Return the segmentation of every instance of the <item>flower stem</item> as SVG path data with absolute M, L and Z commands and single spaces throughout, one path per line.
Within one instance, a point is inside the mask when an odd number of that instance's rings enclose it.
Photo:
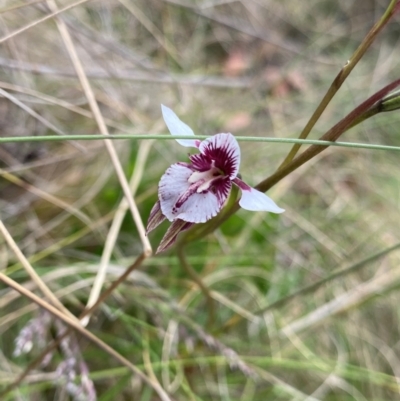
M 315 111 L 301 133 L 300 134 L 299 139 L 305 139 L 309 134 L 332 99 L 351 72 L 363 56 L 373 42 L 376 37 L 397 10 L 398 0 L 392 0 L 380 20 L 376 22 L 357 49 L 345 65 L 340 71 L 334 80 Z M 282 163 L 279 168 L 282 168 L 288 165 L 295 157 L 301 146 L 300 144 L 295 144 L 290 151 Z
M 180 262 L 182 266 L 185 271 L 189 276 L 198 286 L 206 298 L 209 314 L 208 316 L 207 327 L 211 328 L 215 321 L 215 303 L 212 297 L 210 289 L 205 285 L 201 278 L 193 268 L 187 261 L 184 251 L 184 244 L 178 244 L 177 249 L 177 254 Z
M 386 111 L 383 106 L 388 99 L 392 100 L 392 94 L 386 96 L 395 89 L 400 86 L 400 78 L 386 86 L 363 102 L 322 136 L 319 140 L 330 141 L 336 141 L 342 134 L 355 125 L 380 112 Z M 323 146 L 315 144 L 306 149 L 306 150 L 287 164 L 282 166 L 273 174 L 259 183 L 255 188 L 264 193 L 289 174 L 326 149 L 329 145 Z M 203 237 L 212 232 L 232 215 L 240 208 L 238 202 L 234 202 L 231 206 L 225 207 L 222 213 L 201 226 L 194 226 L 185 233 L 180 240 L 181 244 L 193 241 Z

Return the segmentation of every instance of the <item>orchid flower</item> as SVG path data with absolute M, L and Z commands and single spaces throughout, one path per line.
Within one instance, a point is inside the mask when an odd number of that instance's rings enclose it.
M 197 223 L 203 223 L 211 219 L 219 213 L 228 197 L 233 183 L 241 190 L 241 197 L 238 204 L 243 208 L 252 211 L 266 211 L 274 213 L 281 213 L 285 211 L 279 207 L 268 196 L 244 183 L 238 176 L 240 160 L 240 150 L 238 142 L 231 133 L 220 133 L 202 141 L 194 139 L 176 139 L 181 146 L 198 148 L 199 154 L 189 155 L 190 163 L 182 162 L 175 163 L 169 167 L 161 178 L 158 189 L 158 200 L 151 211 L 148 221 L 147 233 L 153 230 L 166 219 L 173 222 L 161 242 L 157 252 L 161 252 L 171 246 L 175 241 L 179 233 Z M 171 134 L 175 135 L 190 136 L 194 134 L 191 128 L 179 119 L 175 113 L 166 106 L 161 105 L 164 120 Z

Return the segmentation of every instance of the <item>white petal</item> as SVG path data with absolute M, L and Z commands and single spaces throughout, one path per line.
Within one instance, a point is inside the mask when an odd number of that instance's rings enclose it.
M 226 191 L 223 187 L 217 192 L 218 196 L 211 191 L 200 193 L 195 192 L 190 194 L 186 200 L 179 208 L 176 208 L 176 204 L 179 198 L 188 191 L 191 184 L 187 181 L 193 172 L 188 166 L 185 166 L 178 163 L 171 166 L 162 177 L 159 184 L 159 199 L 162 212 L 165 217 L 170 221 L 178 219 L 193 223 L 203 223 L 215 216 L 221 209 L 226 197 Z
M 186 124 L 180 120 L 176 114 L 169 108 L 163 105 L 161 105 L 162 112 L 164 120 L 171 134 L 174 135 L 190 136 L 194 134 L 193 130 Z M 198 147 L 200 140 L 182 139 L 175 139 L 179 144 L 186 147 Z
M 242 195 L 239 204 L 242 208 L 247 210 L 254 211 L 265 211 L 274 213 L 278 214 L 284 212 L 285 210 L 277 206 L 273 200 L 263 193 L 249 186 L 239 179 L 237 177 L 233 182 L 238 185 L 242 192 Z
M 187 191 L 190 185 L 191 184 L 187 181 L 193 172 L 191 169 L 183 165 L 177 163 L 170 166 L 161 178 L 159 185 L 159 192 L 158 190 L 160 204 L 162 212 L 170 222 L 174 220 L 178 217 L 173 212 L 173 207 L 180 196 Z
M 229 178 L 233 180 L 237 175 L 240 163 L 240 147 L 235 137 L 229 133 L 219 133 L 201 142 L 199 149 L 202 154 L 214 160 L 217 167 L 222 169 L 225 173 L 229 174 Z
M 195 193 L 190 196 L 187 201 L 183 204 L 179 210 L 178 218 L 185 221 L 195 223 L 203 223 L 207 221 L 218 214 L 222 207 L 216 195 L 210 191 L 205 193 Z

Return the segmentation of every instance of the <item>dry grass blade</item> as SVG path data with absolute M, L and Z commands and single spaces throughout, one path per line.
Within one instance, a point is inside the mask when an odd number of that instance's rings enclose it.
M 17 4 L 16 4 L 12 6 L 0 8 L 0 13 L 1 14 L 19 9 L 20 8 L 25 8 L 25 7 L 40 3 L 44 2 L 46 0 L 32 0 L 25 3 Z
M 179 65 L 181 65 L 178 52 L 170 42 L 166 38 L 163 34 L 133 1 L 129 0 L 118 0 L 134 17 L 138 19 L 143 26 L 152 34 L 157 41 L 169 54 L 172 59 Z
M 48 298 L 51 303 L 70 318 L 77 319 L 64 306 L 59 300 L 47 286 L 36 272 L 19 248 L 10 234 L 2 221 L 0 219 L 0 230 L 4 237 L 6 241 L 17 257 L 20 262 L 27 272 L 28 274 L 42 292 L 44 296 Z
M 329 252 L 333 255 L 338 263 L 347 255 L 344 255 L 342 250 L 339 245 L 332 240 L 329 236 L 323 232 L 315 225 L 294 210 L 286 207 L 286 212 L 285 217 L 291 220 L 305 232 L 306 232 L 317 241 Z
M 90 84 L 87 78 L 82 64 L 77 53 L 71 37 L 65 24 L 61 19 L 57 18 L 56 22 L 61 35 L 77 73 L 81 84 L 101 133 L 106 137 L 110 134 L 109 133 Z M 145 233 L 145 229 L 139 212 L 130 191 L 129 185 L 123 170 L 116 151 L 112 141 L 105 139 L 104 142 L 113 164 L 124 194 L 126 198 L 144 248 L 144 252 L 150 256 L 152 253 L 152 249 L 149 241 Z M 53 0 L 48 0 L 48 5 L 53 12 L 57 12 L 57 6 Z
M 384 250 L 370 256 L 345 268 L 340 268 L 335 270 L 330 274 L 326 277 L 320 280 L 303 287 L 284 297 L 277 300 L 265 307 L 256 312 L 257 314 L 264 313 L 273 309 L 280 307 L 285 304 L 297 297 L 308 294 L 317 290 L 322 286 L 340 277 L 343 277 L 360 269 L 372 262 L 400 248 L 400 243 L 398 243 Z
M 85 236 L 94 230 L 108 223 L 113 217 L 113 213 L 112 212 L 97 220 L 93 223 L 83 228 L 70 236 L 66 237 L 59 241 L 33 255 L 29 258 L 29 262 L 32 263 L 37 262 L 55 253 L 66 246 L 75 242 L 81 238 Z M 19 268 L 18 262 L 17 264 L 10 266 L 8 270 L 13 271 Z
M 26 95 L 31 96 L 39 100 L 50 104 L 59 106 L 78 114 L 86 117 L 92 119 L 94 118 L 92 113 L 86 109 L 70 103 L 61 99 L 33 90 L 27 87 L 24 87 L 17 85 L 10 84 L 6 82 L 0 82 L 0 88 L 18 92 Z M 109 119 L 105 119 L 106 124 L 110 127 L 115 128 L 122 132 L 130 133 L 133 131 L 128 128 Z M 86 149 L 83 150 L 87 151 Z
M 107 268 L 109 264 L 113 248 L 114 248 L 119 232 L 121 226 L 126 213 L 129 207 L 127 200 L 123 198 L 118 207 L 115 213 L 114 218 L 107 236 L 97 275 L 88 299 L 87 308 L 89 308 L 97 302 L 99 296 L 106 276 Z M 136 162 L 130 182 L 131 195 L 134 196 L 141 179 L 149 152 L 152 145 L 152 141 L 144 141 L 139 147 L 138 154 L 138 158 Z M 85 327 L 90 320 L 90 315 L 87 315 L 82 322 Z
M 400 269 L 393 269 L 363 284 L 359 285 L 353 289 L 339 296 L 314 310 L 305 316 L 287 325 L 280 330 L 279 337 L 286 337 L 292 333 L 297 333 L 311 329 L 320 324 L 325 320 L 347 311 L 357 306 L 371 298 L 391 289 L 399 284 L 400 280 Z
M 71 9 L 87 2 L 91 0 L 81 0 L 76 2 L 58 10 L 44 17 L 32 22 L 21 28 L 16 30 L 5 36 L 1 38 L 0 39 L 0 43 L 6 42 L 8 40 L 44 22 L 55 17 L 55 16 L 60 14 Z
M 32 109 L 26 105 L 14 96 L 10 94 L 6 91 L 0 88 L 0 95 L 8 99 L 37 120 L 45 126 L 59 135 L 68 135 Z M 81 145 L 77 143 L 72 141 L 73 145 L 85 153 L 85 148 Z
M 156 74 L 152 71 L 135 71 L 115 68 L 112 73 L 92 66 L 85 71 L 87 77 L 95 79 L 101 79 L 105 80 L 114 79 L 125 81 L 154 83 L 174 85 L 178 84 L 180 85 L 197 87 L 249 89 L 254 87 L 254 84 L 250 77 L 233 78 L 221 76 L 206 75 L 182 74 L 171 73 L 167 75 Z M 74 70 L 65 68 L 58 68 L 52 67 L 46 64 L 23 62 L 8 58 L 0 57 L 0 66 L 5 69 L 10 70 L 17 70 L 29 72 L 33 74 L 45 76 L 68 77 L 76 78 L 76 74 Z
M 0 176 L 1 176 L 10 182 L 22 188 L 43 199 L 68 212 L 73 215 L 87 225 L 91 225 L 92 223 L 90 219 L 84 213 L 63 201 L 52 195 L 24 181 L 18 177 L 10 173 L 8 173 L 4 170 L 0 169 Z

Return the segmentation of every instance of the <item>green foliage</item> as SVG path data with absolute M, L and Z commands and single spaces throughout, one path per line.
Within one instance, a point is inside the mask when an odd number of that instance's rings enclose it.
M 131 376 L 129 374 L 118 379 L 117 380 L 115 384 L 107 390 L 99 397 L 99 401 L 111 401 L 115 400 L 115 397 L 119 396 L 124 389 L 128 386 L 131 380 Z

